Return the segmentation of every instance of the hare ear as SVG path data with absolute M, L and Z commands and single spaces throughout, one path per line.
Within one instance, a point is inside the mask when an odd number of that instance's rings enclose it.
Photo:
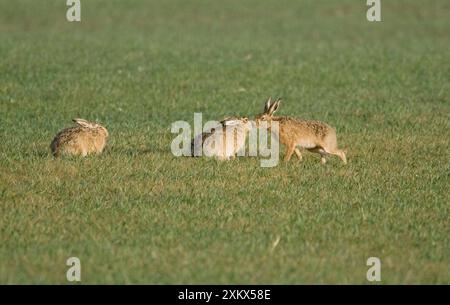
M 265 105 L 264 109 L 264 113 L 268 113 L 269 110 L 271 105 L 272 99 L 270 96 L 269 98 Z
M 226 126 L 230 126 L 237 125 L 241 122 L 238 120 L 227 120 L 229 121 L 225 121 L 224 124 Z
M 232 119 L 232 117 L 227 117 L 225 118 L 223 118 L 219 123 L 223 126 L 228 124 L 226 123 Z
M 91 123 L 83 119 L 78 118 L 74 118 L 76 119 L 73 119 L 73 123 L 74 122 L 79 125 L 83 127 L 90 128 L 94 127 L 93 126 Z
M 278 109 L 280 105 L 281 101 L 281 100 L 279 97 L 274 104 L 274 106 L 272 110 L 272 113 L 276 112 Z
M 279 99 L 278 99 L 272 103 L 268 111 L 269 116 L 270 115 L 274 115 L 272 114 L 274 113 L 278 110 L 279 104 L 281 100 Z

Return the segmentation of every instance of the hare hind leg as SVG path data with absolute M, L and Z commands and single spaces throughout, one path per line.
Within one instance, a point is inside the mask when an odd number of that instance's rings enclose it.
M 343 162 L 345 164 L 347 164 L 347 161 L 346 157 L 345 152 L 339 149 L 338 149 L 336 136 L 335 132 L 333 132 L 326 138 L 322 146 L 326 153 L 338 156 Z
M 342 160 L 344 164 L 347 164 L 347 161 L 345 152 L 339 149 L 336 149 L 332 152 L 328 152 L 331 154 L 336 155 Z
M 347 161 L 345 152 L 341 150 L 336 148 L 332 150 L 330 149 L 325 149 L 325 148 L 323 149 L 326 154 L 336 155 L 337 156 L 342 160 L 344 164 L 347 164 Z

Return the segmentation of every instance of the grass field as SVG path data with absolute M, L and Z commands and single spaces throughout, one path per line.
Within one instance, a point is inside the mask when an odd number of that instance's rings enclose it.
M 366 259 L 372 256 L 381 258 L 382 284 L 405 283 L 450 283 L 449 175 L 450 103 L 450 3 L 445 0 L 382 1 L 382 22 L 367 22 L 365 1 L 347 0 L 340 1 L 236 0 L 226 1 L 174 0 L 154 1 L 82 0 L 82 23 L 67 23 L 65 1 L 0 0 L 0 283 L 66 283 L 67 257 L 80 257 L 82 268 L 82 283 L 239 283 L 301 284 L 306 283 L 366 283 Z M 284 98 L 278 114 L 325 121 L 337 129 L 340 146 L 346 149 L 349 162 L 345 167 L 337 157 L 322 166 L 317 156 L 305 153 L 303 163 L 294 158 L 273 168 L 260 168 L 259 158 L 239 158 L 227 163 L 205 158 L 176 158 L 170 153 L 171 123 L 178 120 L 193 121 L 193 112 L 202 112 L 205 121 L 232 115 L 257 115 L 269 95 Z M 70 126 L 74 116 L 104 122 L 111 134 L 105 153 L 99 157 L 53 159 L 48 148 L 53 137 L 62 128 Z

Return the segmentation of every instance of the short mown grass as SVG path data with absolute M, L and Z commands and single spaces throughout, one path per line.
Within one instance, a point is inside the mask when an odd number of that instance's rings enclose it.
M 191 283 L 238 284 L 368 283 L 366 260 L 373 256 L 382 259 L 382 283 L 450 283 L 449 197 L 450 25 L 448 1 L 382 1 L 382 23 L 367 22 L 365 1 L 340 1 L 236 0 L 226 1 L 174 0 L 154 1 L 82 0 L 82 23 L 67 23 L 65 1 L 0 0 L 0 283 L 66 283 L 67 257 L 79 256 L 82 266 L 82 283 Z M 335 157 L 322 166 L 317 156 L 305 153 L 303 163 L 294 158 L 273 168 L 261 168 L 258 158 L 240 158 L 226 163 L 204 158 L 176 158 L 170 153 L 171 123 L 178 120 L 193 121 L 193 112 L 202 112 L 205 120 L 234 115 L 256 115 L 269 95 L 283 98 L 280 114 L 325 121 L 337 129 L 340 146 L 347 150 L 349 163 L 345 166 Z M 69 126 L 74 116 L 105 123 L 111 134 L 105 154 L 97 157 L 53 159 L 48 148 L 53 136 L 62 128 Z

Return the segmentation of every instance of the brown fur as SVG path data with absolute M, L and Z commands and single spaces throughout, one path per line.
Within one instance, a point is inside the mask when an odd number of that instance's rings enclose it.
M 50 145 L 52 153 L 56 158 L 63 154 L 87 156 L 89 154 L 100 154 L 103 150 L 106 144 L 107 137 L 109 136 L 108 131 L 102 125 L 81 119 L 73 119 L 77 124 L 77 126 L 67 128 L 59 132 L 55 137 Z
M 286 146 L 285 161 L 289 161 L 294 151 L 301 161 L 302 157 L 300 150 L 296 147 L 301 147 L 321 155 L 321 162 L 325 164 L 327 155 L 338 155 L 345 164 L 347 163 L 346 156 L 343 150 L 338 149 L 335 129 L 325 123 L 318 121 L 298 119 L 284 116 L 277 117 L 272 114 L 279 108 L 280 100 L 273 102 L 270 97 L 265 106 L 263 113 L 256 117 L 256 123 L 258 127 L 262 121 L 268 122 L 269 128 L 271 122 L 275 121 L 279 123 L 279 139 L 282 144 Z

